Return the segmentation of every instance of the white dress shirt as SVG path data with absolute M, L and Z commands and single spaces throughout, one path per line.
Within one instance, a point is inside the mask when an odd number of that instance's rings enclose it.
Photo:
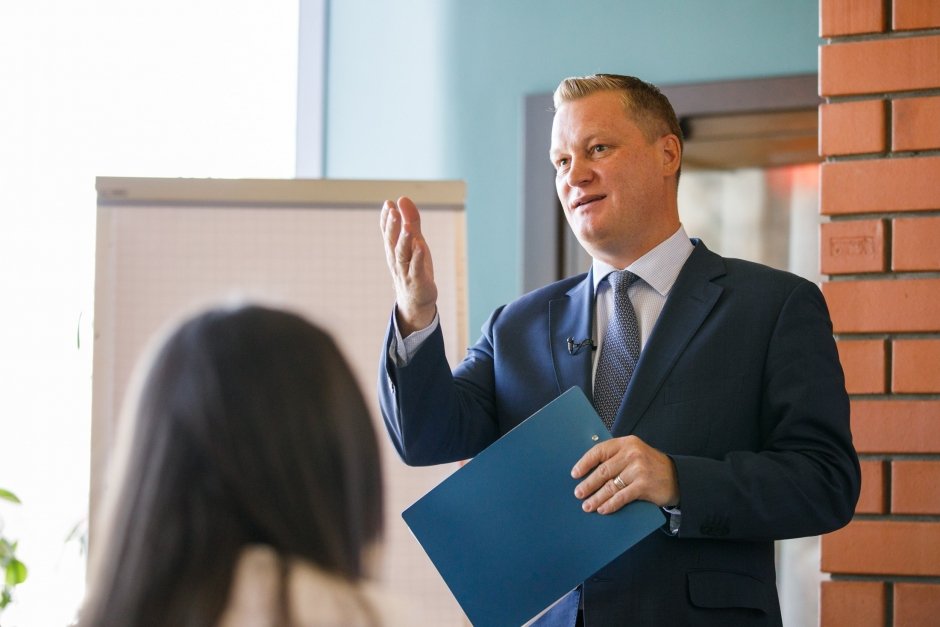
M 645 345 L 681 269 L 691 254 L 694 247 L 681 226 L 675 233 L 626 268 L 617 268 L 595 259 L 592 266 L 595 298 L 595 317 L 593 334 L 597 348 L 595 352 L 592 380 L 596 374 L 597 363 L 609 319 L 613 314 L 614 304 L 610 283 L 605 279 L 612 271 L 628 270 L 643 280 L 632 283 L 627 292 L 635 311 L 639 328 L 641 352 Z

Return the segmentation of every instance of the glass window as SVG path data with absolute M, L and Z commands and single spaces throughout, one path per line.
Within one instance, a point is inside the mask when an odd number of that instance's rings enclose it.
M 66 542 L 71 530 L 85 521 L 88 489 L 96 176 L 292 177 L 294 168 L 298 7 L 296 1 L 265 3 L 248 0 L 156 0 L 128 3 L 121 0 L 0 2 L 0 138 L 0 292 L 4 297 L 0 316 L 0 380 L 0 487 L 16 492 L 23 505 L 0 502 L 1 535 L 19 540 L 18 555 L 29 569 L 29 579 L 15 590 L 16 602 L 0 615 L 2 625 L 68 625 L 83 595 L 85 563 L 78 542 Z

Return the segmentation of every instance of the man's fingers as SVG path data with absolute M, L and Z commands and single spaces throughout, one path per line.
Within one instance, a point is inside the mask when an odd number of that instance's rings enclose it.
M 414 234 L 420 234 L 420 214 L 417 207 L 409 197 L 400 197 L 398 200 L 398 208 L 400 212 L 402 220 L 405 226 L 406 230 Z
M 636 484 L 628 484 L 625 488 L 616 490 L 611 497 L 597 506 L 596 511 L 600 514 L 612 514 L 631 502 L 639 498 L 638 492 L 636 488 Z
M 411 263 L 412 257 L 414 253 L 414 249 L 417 245 L 413 233 L 409 231 L 404 223 L 402 223 L 394 250 L 396 260 L 399 265 L 403 266 L 402 270 L 407 271 L 408 267 Z
M 401 221 L 400 237 L 396 249 L 396 258 L 401 265 L 410 265 L 416 249 L 420 246 L 422 240 L 421 236 L 420 213 L 409 197 L 401 197 L 398 201 L 398 210 Z
M 380 221 L 385 241 L 386 255 L 390 267 L 396 275 L 399 271 L 407 272 L 411 263 L 417 243 L 414 236 L 416 232 L 420 235 L 420 227 L 413 224 L 406 228 L 406 224 L 401 211 L 401 206 L 390 200 L 385 200 L 380 216 Z M 417 215 L 417 210 L 412 202 L 407 200 L 414 215 L 413 220 Z
M 575 490 L 575 496 L 579 498 L 585 498 L 603 489 L 604 485 L 613 481 L 617 473 L 612 463 L 606 461 L 598 464 L 582 482 L 578 484 Z
M 386 230 L 386 224 L 388 217 L 391 205 L 391 201 L 386 200 L 383 204 L 380 213 L 380 229 L 384 236 Z
M 602 474 L 612 477 L 606 480 L 598 479 L 602 481 L 597 488 L 592 491 L 584 490 L 583 493 L 586 497 L 582 504 L 582 509 L 587 512 L 596 511 L 601 514 L 613 513 L 628 503 L 642 497 L 643 483 L 631 479 L 629 473 L 625 470 L 618 473 L 608 470 Z M 601 473 L 594 473 L 594 477 Z M 588 482 L 584 482 L 580 488 Z
M 612 479 L 605 482 L 598 489 L 582 502 L 582 508 L 586 513 L 595 511 L 600 514 L 607 514 L 612 513 L 620 509 L 625 505 L 640 497 L 639 485 L 632 483 L 628 483 L 621 480 L 622 488 L 616 481 L 617 477 L 623 475 L 617 475 Z
M 610 457 L 610 451 L 609 453 L 610 444 L 614 440 L 609 440 L 595 445 L 584 454 L 572 468 L 571 475 L 574 478 L 582 478 L 601 463 Z
M 395 257 L 395 251 L 400 237 L 401 225 L 400 215 L 398 209 L 392 201 L 385 201 L 380 216 L 381 227 L 385 243 L 386 255 L 390 265 Z

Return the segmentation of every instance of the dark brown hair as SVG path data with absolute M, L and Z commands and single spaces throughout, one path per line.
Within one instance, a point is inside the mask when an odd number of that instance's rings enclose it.
M 184 322 L 160 348 L 144 382 L 137 411 L 127 466 L 106 535 L 97 539 L 106 545 L 80 624 L 110 626 L 178 625 L 214 625 L 225 608 L 231 577 L 242 548 L 252 544 L 269 545 L 283 557 L 301 557 L 334 574 L 353 581 L 364 575 L 364 550 L 379 539 L 382 525 L 382 490 L 379 450 L 369 413 L 348 365 L 330 336 L 294 313 L 248 305 L 237 309 L 215 309 Z

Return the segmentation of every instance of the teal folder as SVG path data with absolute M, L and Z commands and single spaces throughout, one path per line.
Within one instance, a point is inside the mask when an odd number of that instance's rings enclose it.
M 653 503 L 637 501 L 610 515 L 584 512 L 573 493 L 578 481 L 570 477 L 571 468 L 589 448 L 611 436 L 583 392 L 574 386 L 473 458 L 401 514 L 474 626 L 522 625 L 664 523 L 664 514 Z

